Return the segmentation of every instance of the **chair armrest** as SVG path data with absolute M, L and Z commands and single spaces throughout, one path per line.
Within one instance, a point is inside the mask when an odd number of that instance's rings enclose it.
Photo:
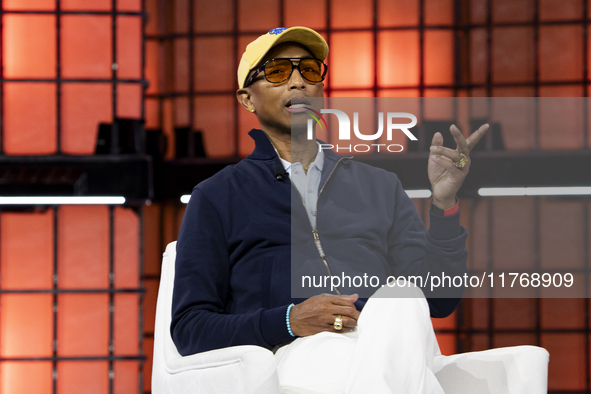
M 276 369 L 275 358 L 273 352 L 258 346 L 246 345 L 244 346 L 236 346 L 199 353 L 187 356 L 173 355 L 167 355 L 165 368 L 168 373 L 173 374 L 181 373 L 189 370 L 206 369 L 218 367 L 241 362 L 254 363 L 260 369 L 271 368 Z M 166 351 L 170 350 L 167 347 Z
M 466 353 L 449 356 L 438 356 L 434 361 L 433 370 L 446 393 L 461 394 L 475 393 L 508 394 L 547 394 L 547 384 L 549 353 L 543 348 L 532 346 L 515 346 L 484 351 Z
M 220 392 L 221 393 L 279 394 L 279 387 L 275 357 L 271 351 L 257 346 L 235 346 L 182 357 L 169 358 L 165 366 L 164 385 L 157 388 L 153 387 L 153 393 L 187 394 Z
M 279 388 L 275 356 L 270 350 L 257 346 L 238 346 L 204 352 L 184 357 L 179 354 L 172 340 L 170 333 L 172 297 L 174 281 L 175 242 L 169 244 L 164 255 L 161 278 L 157 303 L 154 342 L 154 352 L 152 376 L 152 393 L 157 394 L 240 393 L 257 394 L 278 394 Z

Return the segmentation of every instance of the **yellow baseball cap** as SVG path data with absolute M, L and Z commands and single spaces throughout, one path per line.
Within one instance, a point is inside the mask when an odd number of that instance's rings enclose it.
M 325 60 L 328 54 L 328 46 L 323 37 L 313 30 L 305 27 L 295 26 L 297 27 L 285 28 L 283 27 L 275 28 L 248 44 L 239 64 L 237 75 L 238 79 L 239 88 L 243 88 L 247 77 L 250 71 L 257 65 L 270 49 L 279 44 L 285 42 L 294 42 L 302 44 L 309 49 L 313 56 L 323 61 Z

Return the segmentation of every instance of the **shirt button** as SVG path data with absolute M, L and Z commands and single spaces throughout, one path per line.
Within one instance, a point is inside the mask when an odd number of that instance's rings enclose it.
M 312 211 L 312 215 L 315 216 L 317 215 L 317 211 Z
M 295 172 L 293 173 L 298 174 L 298 171 L 296 170 L 293 171 Z
M 312 189 L 308 189 L 308 193 L 312 193 Z

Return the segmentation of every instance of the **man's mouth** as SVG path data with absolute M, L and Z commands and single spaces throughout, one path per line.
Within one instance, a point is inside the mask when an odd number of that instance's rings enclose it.
M 307 110 L 307 109 L 311 107 L 311 104 L 308 99 L 301 97 L 299 97 L 295 98 L 289 99 L 285 106 L 288 110 L 289 111 L 293 113 L 296 112 L 303 112 Z

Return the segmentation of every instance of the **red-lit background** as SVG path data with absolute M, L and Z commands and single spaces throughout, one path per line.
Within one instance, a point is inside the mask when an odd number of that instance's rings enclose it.
M 255 116 L 238 107 L 235 97 L 237 64 L 246 44 L 273 27 L 302 25 L 316 29 L 330 42 L 326 94 L 333 97 L 462 96 L 587 96 L 589 82 L 588 1 L 545 0 L 280 0 L 177 0 L 60 0 L 60 30 L 57 29 L 56 0 L 2 0 L 2 153 L 8 155 L 93 154 L 98 122 L 110 122 L 116 117 L 146 118 L 146 128 L 163 130 L 169 139 L 167 158 L 174 157 L 174 128 L 188 126 L 202 131 L 205 151 L 209 157 L 245 156 L 254 147 L 246 132 L 257 125 Z M 0 291 L 0 336 L 0 393 L 124 393 L 149 392 L 155 308 L 161 254 L 166 244 L 176 238 L 184 208 L 177 202 L 160 202 L 144 206 L 139 212 L 126 208 L 60 206 L 40 213 L 0 213 Z M 466 300 L 452 317 L 435 322 L 443 354 L 523 344 L 542 345 L 551 352 L 549 389 L 557 391 L 589 392 L 591 320 L 588 300 Z M 589 267 L 590 208 L 588 199 L 564 201 L 530 197 L 461 200 L 462 223 L 469 231 L 470 266 L 484 265 L 490 258 L 510 264 L 537 259 L 545 266 Z M 507 150 L 581 150 L 589 147 L 588 131 L 574 125 L 558 136 L 551 127 L 542 127 L 538 136 L 528 129 L 517 128 L 504 138 Z M 146 294 L 114 293 L 112 318 L 109 311 L 109 275 L 112 256 L 115 289 L 146 288 Z M 117 359 L 112 363 L 114 379 L 109 379 L 109 356 L 146 356 L 146 361 Z M 29 290 L 50 290 L 55 287 L 79 292 L 70 293 L 25 293 Z M 428 203 L 417 199 L 417 208 L 426 221 Z M 40 361 L 13 361 L 21 357 L 44 358 Z M 149 81 L 143 100 L 141 78 Z M 147 11 L 144 29 L 139 11 Z M 142 71 L 142 45 L 145 45 L 145 67 Z M 109 349 L 111 320 L 113 348 Z M 33 15 L 14 11 L 41 11 Z

